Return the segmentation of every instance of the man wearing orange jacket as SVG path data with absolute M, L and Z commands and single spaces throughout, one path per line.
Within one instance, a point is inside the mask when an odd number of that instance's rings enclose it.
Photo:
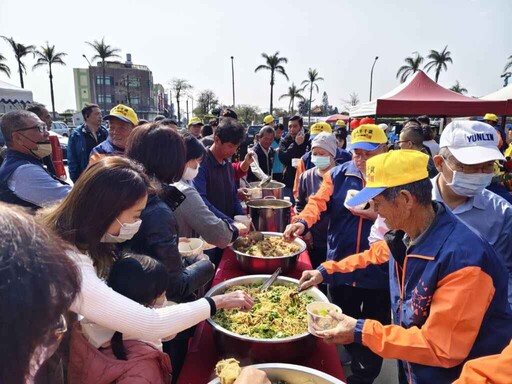
M 317 332 L 328 342 L 344 344 L 354 342 L 363 344 L 382 357 L 401 360 L 400 383 L 450 383 L 459 377 L 464 361 L 502 352 L 512 337 L 512 313 L 507 300 L 507 274 L 503 262 L 490 245 L 456 218 L 445 205 L 431 200 L 431 187 L 427 170 L 428 156 L 418 151 L 402 150 L 375 156 L 367 162 L 367 186 L 346 204 L 356 206 L 371 199 L 378 214 L 383 217 L 391 231 L 386 234 L 385 241 L 374 242 L 368 251 L 350 256 L 338 262 L 324 262 L 316 271 L 305 271 L 301 279 L 302 289 L 323 281 L 329 282 L 338 274 L 361 273 L 367 266 L 388 264 L 389 280 L 394 325 L 386 326 L 374 320 L 357 319 L 344 315 L 336 316 L 340 323 L 332 330 Z
M 362 210 L 350 210 L 344 204 L 349 191 L 360 191 L 366 184 L 366 161 L 372 157 L 387 151 L 387 138 L 381 128 L 374 124 L 360 125 L 352 132 L 351 149 L 353 153 L 352 161 L 336 166 L 324 174 L 322 183 L 316 194 L 310 196 L 306 205 L 299 215 L 295 216 L 292 224 L 287 227 L 283 236 L 288 239 L 304 234 L 320 219 L 322 212 L 327 212 L 329 219 L 327 237 L 327 260 L 339 260 L 347 256 L 369 249 L 368 238 L 371 227 L 377 215 L 372 209 Z M 328 288 L 333 301 L 347 314 L 354 317 L 375 319 L 386 324 L 390 322 L 390 308 L 387 269 L 377 265 L 356 276 L 337 276 L 335 281 L 331 281 Z M 347 378 L 347 384 L 371 384 L 379 374 L 383 359 L 364 346 L 355 343 L 345 346 L 352 358 L 352 375 Z

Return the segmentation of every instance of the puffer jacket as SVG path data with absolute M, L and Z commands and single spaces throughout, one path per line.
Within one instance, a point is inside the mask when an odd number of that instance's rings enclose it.
M 113 353 L 111 348 L 95 349 L 82 335 L 79 323 L 76 323 L 71 334 L 70 357 L 68 368 L 68 384 L 138 384 L 142 383 L 149 384 L 169 384 L 171 380 L 171 374 L 172 370 L 169 356 L 152 346 L 141 341 L 127 340 L 123 342 L 127 355 L 128 360 L 118 360 Z
M 178 249 L 179 231 L 176 217 L 173 211 L 186 198 L 177 188 L 167 185 L 162 185 L 164 192 L 158 195 L 150 195 L 147 204 L 141 215 L 142 224 L 138 232 L 133 239 L 123 244 L 123 248 L 153 257 L 165 265 L 170 275 L 170 281 L 167 293 L 167 299 L 179 303 L 192 300 L 191 294 L 213 278 L 214 272 L 214 265 L 208 260 L 204 259 L 187 266 Z

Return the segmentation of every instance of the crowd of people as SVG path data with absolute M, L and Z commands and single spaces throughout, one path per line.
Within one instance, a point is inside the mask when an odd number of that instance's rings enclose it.
M 44 106 L 9 112 L 0 119 L 0 127 L 6 142 L 0 173 L 0 305 L 2 309 L 0 382 L 11 383 L 83 383 L 176 383 L 197 324 L 224 308 L 251 309 L 255 301 L 242 290 L 209 298 L 204 296 L 221 261 L 224 249 L 239 236 L 241 227 L 234 217 L 245 214 L 244 203 L 252 197 L 250 183 L 271 179 L 283 183 L 285 196 L 293 203 L 294 217 L 283 233 L 288 241 L 300 236 L 306 241 L 313 269 L 304 272 L 300 281 L 302 290 L 317 284 L 344 313 L 334 315 L 340 323 L 333 329 L 319 333 L 325 342 L 345 345 L 351 368 L 348 384 L 372 383 L 380 373 L 383 358 L 398 359 L 399 383 L 473 383 L 487 376 L 489 382 L 508 383 L 512 374 L 512 238 L 512 197 L 496 177 L 506 164 L 507 138 L 495 115 L 487 114 L 482 121 L 456 120 L 447 125 L 437 137 L 427 115 L 406 120 L 399 134 L 370 118 L 333 124 L 319 121 L 306 129 L 301 115 L 289 116 L 286 127 L 269 114 L 252 142 L 248 142 L 246 129 L 232 109 L 227 108 L 205 124 L 196 116 L 183 129 L 173 120 L 158 115 L 152 122 L 140 120 L 132 108 L 119 104 L 103 117 L 99 106 L 92 104 L 82 108 L 85 123 L 72 130 L 67 148 L 70 183 L 57 176 L 52 166 L 50 142 L 51 117 Z M 198 256 L 182 258 L 178 243 L 197 236 L 213 247 Z M 263 373 L 248 367 L 235 383 L 270 383 Z

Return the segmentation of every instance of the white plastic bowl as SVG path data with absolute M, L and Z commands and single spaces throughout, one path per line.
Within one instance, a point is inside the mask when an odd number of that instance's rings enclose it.
M 185 257 L 200 256 L 203 252 L 204 241 L 198 238 L 189 238 L 185 240 L 180 240 L 178 246 L 180 254 Z
M 334 310 L 340 314 L 342 313 L 341 309 L 334 304 L 325 302 L 312 302 L 306 306 L 307 313 L 308 327 L 308 331 L 315 336 L 320 337 L 316 333 L 316 331 L 323 331 L 331 329 L 337 326 L 339 322 L 338 320 L 329 315 L 329 312 Z

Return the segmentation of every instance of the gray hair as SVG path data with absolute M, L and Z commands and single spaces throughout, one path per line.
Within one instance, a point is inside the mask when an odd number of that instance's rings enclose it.
M 24 124 L 27 119 L 32 118 L 37 115 L 31 112 L 24 110 L 17 110 L 6 113 L 0 120 L 0 128 L 7 144 L 12 144 L 12 134 L 18 130 L 25 128 Z
M 263 126 L 259 132 L 259 136 L 261 139 L 261 136 L 268 134 L 276 135 L 275 134 L 275 129 L 270 126 Z
M 405 190 L 411 193 L 414 197 L 419 205 L 424 206 L 429 206 L 432 202 L 432 185 L 429 177 L 421 180 L 399 186 L 388 188 L 381 193 L 382 197 L 387 201 L 393 201 L 400 193 L 400 191 Z

